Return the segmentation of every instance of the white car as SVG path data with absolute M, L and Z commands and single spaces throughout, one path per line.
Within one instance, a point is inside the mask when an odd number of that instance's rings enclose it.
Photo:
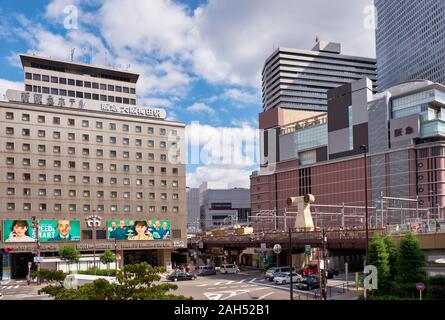
M 223 264 L 222 266 L 221 264 L 220 271 L 221 273 L 230 274 L 228 273 L 234 274 L 238 273 L 240 271 L 238 267 L 236 265 L 232 264 Z
M 274 284 L 285 284 L 290 283 L 290 272 L 285 272 L 273 277 L 275 278 L 272 280 L 276 283 Z M 300 282 L 304 279 L 303 278 L 300 274 L 296 273 L 292 273 L 292 282 L 295 283 Z

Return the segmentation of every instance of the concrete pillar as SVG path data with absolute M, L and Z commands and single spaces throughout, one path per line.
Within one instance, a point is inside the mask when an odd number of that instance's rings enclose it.
M 166 263 L 172 261 L 171 257 L 172 249 L 161 249 L 157 250 L 157 262 L 158 266 L 162 266 L 167 267 Z
M 292 265 L 296 267 L 298 269 L 300 269 L 304 267 L 306 261 L 305 256 L 306 258 L 305 253 L 302 253 L 298 254 L 293 254 L 292 257 Z
M 122 269 L 124 265 L 124 251 L 122 250 L 117 250 L 117 256 L 121 258 L 119 260 L 118 258 L 117 264 L 119 269 Z

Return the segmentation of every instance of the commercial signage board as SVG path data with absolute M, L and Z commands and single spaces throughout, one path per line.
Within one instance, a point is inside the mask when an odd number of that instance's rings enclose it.
M 306 256 L 310 257 L 311 255 L 311 246 L 309 245 L 305 245 L 305 252 Z
M 18 102 L 30 104 L 34 104 L 44 106 L 51 106 L 72 109 L 80 109 L 110 113 L 138 116 L 142 117 L 160 119 L 166 119 L 166 111 L 162 109 L 150 107 L 133 105 L 129 105 L 117 103 L 112 103 L 88 99 L 55 95 L 8 89 L 6 92 L 6 98 L 11 102 Z
M 39 239 L 41 242 L 76 241 L 80 241 L 80 221 L 74 220 L 66 220 L 61 219 L 57 220 L 39 220 Z M 4 242 L 9 242 L 13 243 L 20 242 L 36 242 L 37 238 L 36 235 L 36 231 L 32 226 L 32 220 L 5 220 L 3 223 L 3 230 Z
M 10 254 L 8 253 L 3 253 L 2 262 L 2 280 L 11 280 L 11 263 Z
M 137 220 L 139 221 L 131 220 L 107 220 L 107 231 L 108 239 L 140 241 L 147 240 L 171 240 L 170 220 Z

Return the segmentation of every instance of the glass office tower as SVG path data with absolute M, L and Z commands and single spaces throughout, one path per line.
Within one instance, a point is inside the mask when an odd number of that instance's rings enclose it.
M 403 0 L 374 0 L 377 11 L 376 50 L 378 78 L 377 86 L 379 91 L 384 90 L 391 86 L 401 82 L 416 79 L 425 79 L 440 83 L 445 85 L 445 57 L 444 53 L 445 43 L 445 0 L 437 0 L 408 1 Z

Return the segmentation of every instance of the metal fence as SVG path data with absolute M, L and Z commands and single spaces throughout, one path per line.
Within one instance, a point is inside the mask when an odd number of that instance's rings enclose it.
M 442 208 L 418 208 L 415 201 L 417 200 L 406 199 L 405 202 L 399 200 L 399 205 L 395 207 L 395 201 L 391 200 L 393 198 L 385 197 L 386 199 L 375 201 L 376 205 L 368 207 L 368 228 L 381 228 L 395 226 L 399 225 L 399 230 L 405 230 L 405 224 L 410 229 L 413 220 L 420 220 L 428 225 L 423 228 L 419 228 L 424 232 L 435 229 L 434 222 L 442 216 Z M 310 207 L 315 228 L 319 229 L 328 228 L 338 229 L 365 228 L 366 210 L 365 206 L 329 205 L 314 204 Z M 282 210 L 264 210 L 252 215 L 250 222 L 256 231 L 282 230 L 286 230 L 290 227 L 295 227 L 295 219 L 298 212 L 293 208 L 290 210 L 286 208 Z

